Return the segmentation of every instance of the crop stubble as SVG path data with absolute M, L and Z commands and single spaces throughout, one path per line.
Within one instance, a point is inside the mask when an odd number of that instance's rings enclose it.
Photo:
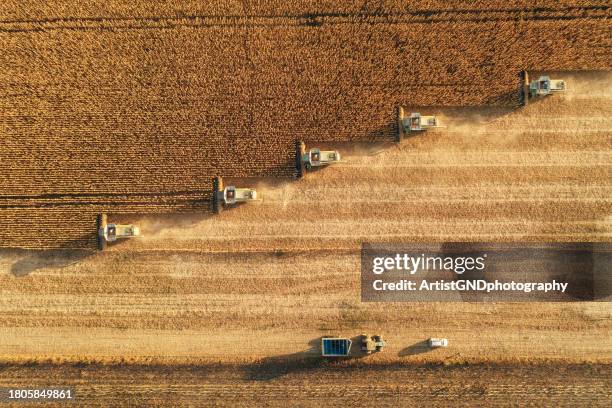
M 278 355 L 314 357 L 318 351 L 307 344 L 322 335 L 382 331 L 390 342 L 387 351 L 367 361 L 452 362 L 550 360 L 566 362 L 610 362 L 609 309 L 606 303 L 522 304 L 393 304 L 365 305 L 359 302 L 359 246 L 361 242 L 444 241 L 610 241 L 610 144 L 612 79 L 609 74 L 583 73 L 564 76 L 572 86 L 565 94 L 543 99 L 517 112 L 505 108 L 439 109 L 449 127 L 405 140 L 399 145 L 346 144 L 342 150 L 345 162 L 305 176 L 301 181 L 256 181 L 264 201 L 234 208 L 217 216 L 190 215 L 138 219 L 145 238 L 122 243 L 103 253 L 60 251 L 37 252 L 4 251 L 0 256 L 0 285 L 5 289 L 0 306 L 5 323 L 0 329 L 5 342 L 0 354 L 13 358 L 62 358 L 66 356 L 115 361 L 120 356 L 139 361 L 149 359 L 168 359 L 172 362 L 249 361 Z M 403 349 L 428 337 L 444 334 L 454 346 L 433 353 L 401 354 Z M 479 343 L 472 342 L 475 330 L 479 333 Z M 221 351 L 215 344 L 230 345 Z

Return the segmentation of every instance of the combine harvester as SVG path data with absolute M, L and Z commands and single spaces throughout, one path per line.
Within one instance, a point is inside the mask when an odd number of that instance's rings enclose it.
M 297 142 L 297 163 L 298 177 L 303 176 L 303 169 L 309 171 L 316 167 L 321 167 L 340 162 L 340 153 L 334 150 L 330 151 L 323 151 L 318 148 L 312 148 L 308 151 L 306 151 L 306 147 L 304 142 Z
M 224 187 L 222 177 L 215 177 L 213 180 L 213 195 L 212 199 L 213 203 L 213 212 L 219 214 L 223 206 L 233 206 L 239 203 L 248 202 L 257 200 L 257 193 L 255 189 L 245 188 L 237 188 L 234 186 L 230 186 Z
M 107 223 L 107 214 L 100 214 L 98 217 L 98 248 L 103 251 L 107 246 L 108 242 L 113 242 L 119 239 L 141 237 L 140 229 L 138 226 L 131 224 L 117 224 Z
M 398 114 L 398 131 L 395 142 L 400 142 L 406 134 L 423 131 L 433 128 L 437 128 L 442 127 L 439 123 L 438 119 L 434 115 L 426 116 L 422 115 L 418 112 L 414 112 L 407 116 L 404 111 L 403 107 L 399 107 Z
M 543 96 L 547 96 L 559 92 L 564 92 L 566 89 L 565 81 L 560 79 L 552 79 L 548 76 L 541 76 L 536 80 L 529 82 L 529 76 L 526 70 L 522 72 L 523 84 L 521 95 L 521 102 L 523 106 L 527 105 L 529 100 L 532 99 Z

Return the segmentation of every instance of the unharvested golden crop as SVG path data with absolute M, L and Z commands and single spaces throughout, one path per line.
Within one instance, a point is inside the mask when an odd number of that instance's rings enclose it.
M 0 226 L 39 224 L 55 242 L 60 230 L 36 221 L 55 210 L 84 216 L 87 232 L 97 211 L 117 212 L 202 211 L 211 194 L 211 177 L 290 177 L 295 175 L 295 139 L 311 142 L 391 141 L 396 131 L 395 114 L 397 106 L 452 105 L 517 105 L 519 96 L 519 70 L 550 70 L 607 69 L 611 66 L 609 8 L 598 1 L 539 1 L 528 6 L 522 2 L 461 2 L 449 7 L 443 1 L 387 2 L 381 4 L 332 2 L 162 2 L 140 1 L 128 8 L 116 2 L 90 2 L 83 6 L 74 1 L 50 2 L 42 8 L 9 1 L 0 6 L 0 164 Z M 0 241 L 1 246 L 20 246 L 25 242 L 38 242 L 40 233 L 26 227 Z M 200 195 L 187 205 L 180 194 Z M 160 204 L 158 196 L 176 197 Z

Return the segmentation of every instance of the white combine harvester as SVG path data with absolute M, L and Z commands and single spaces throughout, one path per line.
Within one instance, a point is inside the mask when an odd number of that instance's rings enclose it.
M 306 170 L 310 170 L 315 167 L 321 167 L 340 162 L 340 154 L 337 150 L 323 151 L 318 148 L 312 148 L 307 152 L 304 142 L 299 142 L 298 147 L 298 172 L 301 172 L 302 165 Z
M 410 115 L 406 115 L 403 108 L 400 106 L 398 116 L 398 132 L 396 142 L 401 141 L 404 135 L 414 132 L 418 132 L 428 130 L 428 129 L 442 127 L 439 122 L 436 116 L 432 115 L 426 116 L 416 112 L 411 113 Z
M 546 96 L 559 92 L 564 92 L 566 89 L 565 81 L 561 79 L 552 79 L 548 76 L 544 75 L 540 76 L 537 80 L 529 81 L 529 77 L 527 71 L 523 71 L 523 81 L 522 104 L 527 105 L 529 100 L 537 97 Z
M 213 181 L 213 210 L 215 213 L 219 213 L 223 206 L 232 206 L 240 203 L 254 201 L 258 199 L 256 190 L 249 188 L 238 188 L 234 186 L 230 186 L 224 187 L 222 177 L 215 177 Z
M 98 246 L 101 251 L 106 248 L 108 242 L 113 242 L 119 239 L 132 238 L 141 236 L 140 228 L 138 226 L 131 224 L 121 224 L 107 223 L 107 214 L 100 214 L 98 217 L 98 223 L 99 227 L 98 234 Z

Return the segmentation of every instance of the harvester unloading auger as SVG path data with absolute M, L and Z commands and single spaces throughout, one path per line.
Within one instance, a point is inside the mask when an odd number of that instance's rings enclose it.
M 102 213 L 98 215 L 97 225 L 98 223 L 98 234 L 97 238 L 98 244 L 98 248 L 103 251 L 106 247 L 108 242 L 113 242 L 119 239 L 132 238 L 141 236 L 140 228 L 136 225 L 132 224 L 121 224 L 107 223 L 107 215 Z
M 424 131 L 433 128 L 441 127 L 436 116 L 433 115 L 425 116 L 417 112 L 414 112 L 409 115 L 405 114 L 403 107 L 400 106 L 398 110 L 398 131 L 395 142 L 400 142 L 405 134 L 411 134 L 409 133 Z
M 232 206 L 239 203 L 253 201 L 257 200 L 257 193 L 255 189 L 247 188 L 238 188 L 234 186 L 230 186 L 224 187 L 222 177 L 218 176 L 213 179 L 213 195 L 212 199 L 213 205 L 213 213 L 219 213 L 224 206 Z
M 558 92 L 564 92 L 566 89 L 565 81 L 561 79 L 551 79 L 549 76 L 543 75 L 537 79 L 530 82 L 529 76 L 527 71 L 522 71 L 522 82 L 521 103 L 524 107 L 528 104 L 529 100 L 542 96 L 546 96 Z

